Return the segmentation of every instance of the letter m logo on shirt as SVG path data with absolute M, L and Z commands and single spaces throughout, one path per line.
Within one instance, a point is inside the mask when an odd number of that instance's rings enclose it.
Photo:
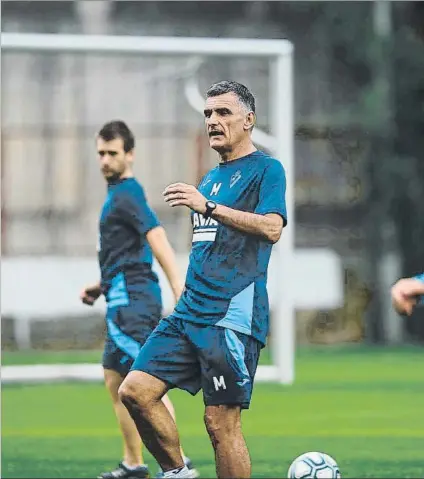
M 224 378 L 222 375 L 218 378 L 214 376 L 213 379 L 215 390 L 217 391 L 221 388 L 225 390 L 226 390 L 226 385 L 224 379 Z
M 214 184 L 211 191 L 210 196 L 217 195 L 221 187 L 222 183 L 214 183 Z

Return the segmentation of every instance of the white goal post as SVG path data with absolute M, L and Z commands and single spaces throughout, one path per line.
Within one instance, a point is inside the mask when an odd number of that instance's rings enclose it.
M 124 53 L 164 55 L 190 55 L 204 57 L 212 55 L 230 57 L 256 57 L 269 58 L 270 66 L 270 82 L 269 86 L 270 98 L 270 114 L 271 136 L 255 130 L 253 140 L 260 146 L 268 148 L 284 164 L 287 180 L 287 188 L 286 199 L 289 224 L 277 245 L 273 254 L 273 271 L 272 280 L 278 288 L 273 314 L 272 331 L 273 344 L 272 349 L 274 366 L 260 368 L 259 375 L 282 383 L 291 384 L 294 379 L 295 332 L 294 323 L 295 316 L 292 273 L 294 253 L 294 171 L 293 148 L 294 136 L 293 113 L 293 45 L 286 40 L 160 37 L 109 36 L 86 35 L 1 33 L 1 48 L 5 51 L 39 51 L 86 53 Z

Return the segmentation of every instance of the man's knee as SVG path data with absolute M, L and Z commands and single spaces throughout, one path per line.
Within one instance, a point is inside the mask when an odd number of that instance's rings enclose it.
M 159 380 L 141 371 L 131 371 L 125 379 L 119 388 L 118 393 L 120 400 L 125 404 L 127 408 L 136 405 L 142 408 L 146 408 L 156 401 L 159 401 L 166 392 L 165 385 Z
M 219 406 L 207 406 L 205 412 L 204 419 L 207 431 L 213 442 L 221 441 L 223 439 L 228 436 L 229 437 L 238 431 L 241 431 L 241 410 L 240 406 L 226 405 L 221 405 Z
M 134 382 L 130 377 L 127 377 L 120 386 L 118 390 L 118 394 L 120 401 L 126 405 L 127 407 L 138 399 L 138 393 L 137 395 L 138 388 Z

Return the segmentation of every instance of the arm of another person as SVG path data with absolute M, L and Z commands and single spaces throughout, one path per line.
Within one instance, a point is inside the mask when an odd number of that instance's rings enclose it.
M 401 279 L 392 287 L 391 292 L 392 302 L 395 309 L 398 313 L 403 314 L 411 315 L 415 306 L 418 304 L 423 302 L 424 290 L 424 273 L 411 278 L 405 278 Z
M 165 273 L 169 282 L 174 295 L 175 301 L 177 302 L 183 291 L 184 285 L 181 275 L 178 268 L 175 252 L 169 242 L 165 230 L 162 226 L 157 226 L 149 231 L 146 235 L 147 240 L 152 249 L 154 255 L 158 261 Z

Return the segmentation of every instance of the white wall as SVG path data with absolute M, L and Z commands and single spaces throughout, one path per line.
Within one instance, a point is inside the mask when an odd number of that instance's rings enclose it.
M 83 286 L 99 279 L 99 272 L 96 260 L 79 257 L 64 257 L 47 256 L 43 257 L 7 257 L 2 260 L 1 281 L 1 311 L 2 315 L 60 319 L 66 315 L 78 316 L 88 314 L 87 307 L 79 302 L 79 293 Z M 296 251 L 293 284 L 296 307 L 300 309 L 331 308 L 340 307 L 343 299 L 343 275 L 339 257 L 329 250 L 323 249 L 303 249 Z M 161 282 L 165 310 L 169 311 L 173 306 L 172 294 L 163 271 L 155 264 Z M 272 261 L 268 284 L 270 296 L 271 308 L 277 295 L 282 293 L 273 279 L 275 270 L 281 266 Z M 178 260 L 181 272 L 185 274 L 188 262 L 187 255 L 179 255 Z M 102 298 L 94 308 L 99 311 L 104 311 L 104 301 Z

